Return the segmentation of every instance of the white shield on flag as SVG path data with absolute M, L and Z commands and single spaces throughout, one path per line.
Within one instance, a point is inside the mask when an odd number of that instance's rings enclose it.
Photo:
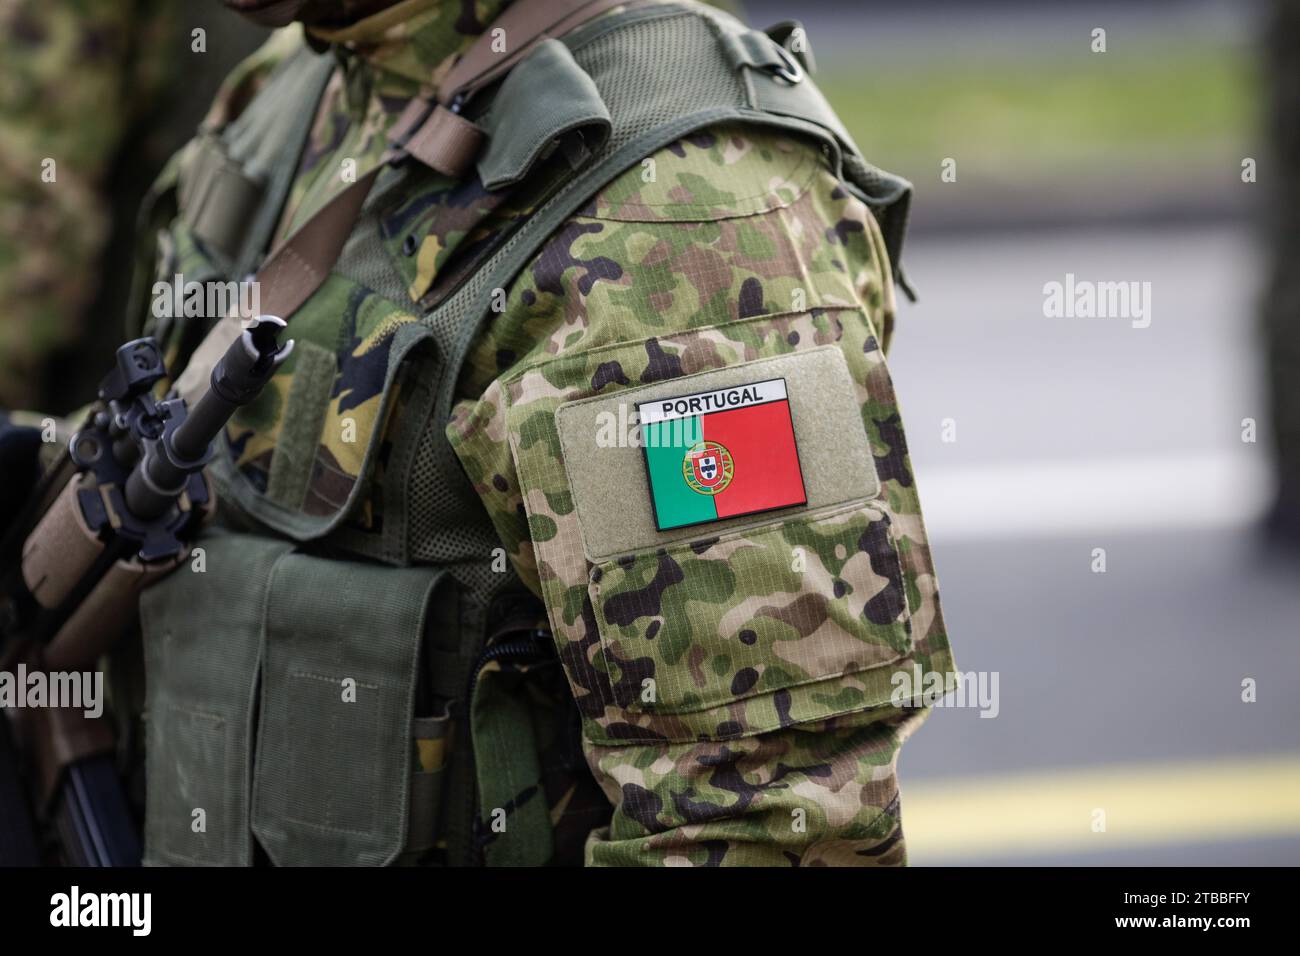
M 687 484 L 697 493 L 711 495 L 720 493 L 731 483 L 734 467 L 730 454 L 726 448 L 715 442 L 707 441 L 698 443 L 685 455 L 683 463 L 683 474 Z
M 717 455 L 710 454 L 696 457 L 694 463 L 697 478 L 703 485 L 710 486 L 715 484 L 720 476 L 720 465 Z

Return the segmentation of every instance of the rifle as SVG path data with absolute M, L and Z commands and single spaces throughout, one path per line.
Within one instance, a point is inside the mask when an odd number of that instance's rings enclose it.
M 21 663 L 28 674 L 89 670 L 134 621 L 140 591 L 187 560 L 196 534 L 213 507 L 213 493 L 204 469 L 213 456 L 212 444 L 238 408 L 254 400 L 293 348 L 277 339 L 286 322 L 272 315 L 251 320 L 212 369 L 208 389 L 192 406 L 174 389 L 159 400 L 154 386 L 169 375 L 158 342 L 146 336 L 123 344 L 83 423 L 42 476 L 0 543 L 0 671 Z M 55 847 L 61 863 L 86 866 L 137 865 L 141 856 L 139 833 L 117 766 L 115 737 L 106 720 L 88 718 L 79 706 L 11 710 L 12 729 L 1 710 L 0 714 L 0 865 L 32 863 L 32 847 Z

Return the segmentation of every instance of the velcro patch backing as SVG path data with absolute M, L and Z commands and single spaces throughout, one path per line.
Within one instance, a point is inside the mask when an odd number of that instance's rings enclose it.
M 561 405 L 556 412 L 556 425 L 587 558 L 594 561 L 742 527 L 778 522 L 785 515 L 875 497 L 880 487 L 862 421 L 857 394 L 838 346 L 826 346 L 673 379 Z M 701 493 L 694 496 L 716 510 L 698 520 L 677 520 L 660 513 L 658 522 L 649 477 L 645 433 L 683 419 L 653 422 L 648 430 L 639 423 L 638 405 L 649 419 L 662 418 L 666 400 L 739 390 L 766 383 L 765 399 L 774 399 L 784 385 L 785 401 L 766 401 L 767 407 L 787 408 L 797 452 L 793 463 L 783 445 L 770 467 L 792 473 L 769 486 L 777 489 L 762 508 L 745 506 L 743 516 L 727 517 Z M 727 464 L 719 451 L 691 443 L 681 448 L 682 463 L 670 462 L 676 470 L 692 469 L 696 483 L 705 488 Z M 785 507 L 772 503 L 798 501 L 796 482 L 801 481 L 806 503 Z M 685 459 L 692 450 L 714 460 L 696 464 Z M 661 459 L 678 454 L 660 446 L 649 450 Z M 659 495 L 660 511 L 666 507 L 662 490 Z

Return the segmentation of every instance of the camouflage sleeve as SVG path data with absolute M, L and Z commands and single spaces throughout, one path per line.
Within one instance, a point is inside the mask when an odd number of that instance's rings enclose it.
M 507 306 L 478 344 L 448 434 L 522 577 L 546 602 L 562 661 L 583 720 L 586 759 L 614 808 L 611 825 L 588 837 L 588 865 L 779 865 L 900 863 L 904 859 L 895 768 L 899 745 L 926 711 L 891 705 L 891 666 L 948 668 L 933 579 L 878 331 L 889 325 L 894 300 L 879 229 L 866 206 L 833 177 L 815 148 L 771 132 L 730 126 L 687 137 L 620 177 L 555 235 L 510 289 Z M 845 370 L 850 429 L 834 436 L 805 421 L 798 448 L 805 475 L 834 465 L 837 445 L 870 452 L 879 478 L 876 494 L 831 506 L 807 507 L 663 532 L 654 529 L 642 447 L 634 408 L 640 396 L 699 392 L 717 376 L 784 377 L 793 392 L 823 387 L 801 370 L 823 360 Z

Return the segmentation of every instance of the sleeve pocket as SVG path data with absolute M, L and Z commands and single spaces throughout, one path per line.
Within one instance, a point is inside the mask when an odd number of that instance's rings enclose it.
M 898 673 L 950 668 L 934 578 L 892 386 L 874 335 L 859 309 L 757 318 L 547 360 L 506 383 L 506 427 L 543 596 L 588 742 L 612 746 L 746 737 L 914 702 L 896 695 Z M 700 402 L 699 416 L 733 414 L 701 398 L 782 378 L 807 504 L 717 513 L 716 522 L 660 523 L 659 494 L 672 497 L 671 469 L 653 472 L 638 411 L 652 402 Z M 735 474 L 766 474 L 763 443 L 729 449 Z
M 906 658 L 912 650 L 911 625 L 900 562 L 886 511 L 871 502 L 859 502 L 759 527 L 632 555 L 595 565 L 588 586 L 614 703 L 634 715 L 679 718 L 678 732 L 695 737 L 730 736 L 869 708 L 889 701 L 889 680 L 866 680 L 860 675 Z M 738 723 L 728 705 L 747 700 L 745 720 Z

